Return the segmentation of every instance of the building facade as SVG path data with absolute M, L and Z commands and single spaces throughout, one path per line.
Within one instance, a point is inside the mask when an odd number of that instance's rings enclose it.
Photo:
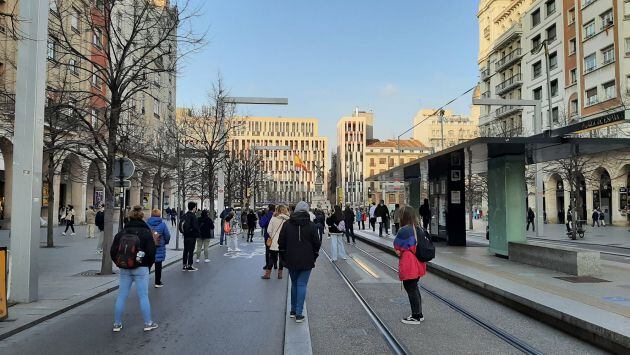
M 433 152 L 443 149 L 442 144 L 442 131 L 444 138 L 444 148 L 450 147 L 471 139 L 478 137 L 478 117 L 474 114 L 469 117 L 455 114 L 450 110 L 444 110 L 442 115 L 435 109 L 422 109 L 415 115 L 414 120 L 413 138 L 425 145 L 433 150 Z M 443 118 L 443 122 L 439 121 Z

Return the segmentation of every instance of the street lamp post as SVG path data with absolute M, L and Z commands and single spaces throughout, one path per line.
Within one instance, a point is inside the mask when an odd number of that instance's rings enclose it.
M 547 125 L 548 133 L 551 134 L 552 124 L 552 95 L 551 91 L 550 68 L 550 59 L 549 55 L 547 39 L 546 39 L 536 48 L 532 49 L 531 54 L 533 55 L 539 53 L 541 49 L 544 49 L 546 73 L 547 98 L 548 104 L 548 110 Z M 545 130 L 542 126 L 543 122 L 541 114 L 541 122 L 540 131 L 534 132 L 537 134 L 544 132 Z
M 24 20 L 20 27 L 23 38 L 18 39 L 18 64 L 16 82 L 15 117 L 13 159 L 13 184 L 12 188 L 13 206 L 11 229 L 11 252 L 12 256 L 11 299 L 18 302 L 31 302 L 38 299 L 38 274 L 35 256 L 39 248 L 40 236 L 40 218 L 42 183 L 42 165 L 45 97 L 47 33 L 49 6 L 49 0 L 32 0 L 20 3 L 19 17 Z

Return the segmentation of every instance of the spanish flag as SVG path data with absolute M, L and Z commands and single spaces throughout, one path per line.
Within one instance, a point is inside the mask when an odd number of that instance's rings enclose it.
M 306 165 L 300 157 L 296 154 L 294 156 L 294 166 L 296 169 L 298 168 L 304 171 L 310 172 L 309 171 Z

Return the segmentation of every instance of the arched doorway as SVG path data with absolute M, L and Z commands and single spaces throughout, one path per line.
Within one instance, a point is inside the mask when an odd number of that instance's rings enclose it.
M 105 173 L 104 167 L 99 167 L 96 162 L 92 161 L 88 169 L 87 179 L 86 196 L 86 206 L 93 206 L 97 208 L 105 203 L 105 190 L 104 186 L 101 181 L 101 178 Z
M 559 174 L 552 174 L 545 184 L 545 209 L 548 220 L 560 224 L 564 224 L 566 213 L 565 209 L 564 186 L 563 180 Z
M 0 140 L 0 221 L 2 228 L 7 228 L 10 226 L 4 221 L 10 220 L 11 216 L 12 185 L 13 147 L 12 143 L 9 139 L 2 137 Z
M 604 218 L 607 224 L 612 224 L 612 184 L 610 175 L 606 169 L 601 168 L 596 170 L 596 177 L 598 178 L 599 182 L 595 187 L 593 191 L 593 209 L 600 208 L 604 214 Z

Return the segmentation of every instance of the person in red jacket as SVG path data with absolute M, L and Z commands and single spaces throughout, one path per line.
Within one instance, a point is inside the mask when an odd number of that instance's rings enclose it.
M 400 212 L 400 223 L 403 227 L 399 230 L 393 243 L 396 253 L 399 257 L 399 278 L 402 282 L 409 299 L 412 312 L 410 316 L 402 319 L 401 323 L 416 325 L 421 323 L 424 319 L 422 312 L 421 297 L 418 285 L 418 280 L 426 274 L 426 264 L 418 260 L 415 254 L 417 245 L 417 238 L 419 226 L 419 220 L 415 210 L 409 206 L 403 206 Z

